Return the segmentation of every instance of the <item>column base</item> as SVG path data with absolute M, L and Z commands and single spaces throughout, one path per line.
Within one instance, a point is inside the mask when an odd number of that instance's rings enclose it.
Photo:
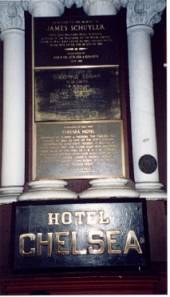
M 139 197 L 138 193 L 134 188 L 133 182 L 127 179 L 123 178 L 110 178 L 108 179 L 98 179 L 92 180 L 89 182 L 91 186 L 90 188 L 86 190 L 79 194 L 80 199 L 81 198 L 111 198 L 116 197 L 114 198 L 127 197 Z
M 17 201 L 19 196 L 23 191 L 23 187 L 12 187 L 10 186 L 8 187 L 9 186 L 0 188 L 0 204 L 7 204 L 12 203 Z
M 64 187 L 67 185 L 67 182 L 60 180 L 42 180 L 40 181 L 34 181 L 29 183 L 28 186 L 28 190 L 21 195 L 18 199 L 19 201 L 38 200 L 46 200 L 71 199 L 75 199 L 77 198 L 77 194 L 71 191 Z
M 144 182 L 142 183 L 136 183 L 135 187 L 136 189 L 139 193 L 139 197 L 142 198 L 146 198 L 148 200 L 162 200 L 167 199 L 167 193 L 164 191 L 163 186 L 164 188 L 163 184 L 162 184 L 158 182 L 152 183 L 153 182 L 147 183 L 148 182 L 144 183 Z

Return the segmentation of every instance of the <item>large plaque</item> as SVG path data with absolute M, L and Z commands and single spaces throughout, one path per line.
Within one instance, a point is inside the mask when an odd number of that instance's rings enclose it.
M 36 160 L 35 165 L 36 163 L 34 174 L 36 178 L 62 178 L 66 179 L 71 178 L 92 178 L 100 176 L 101 177 L 120 177 L 124 176 L 124 172 L 125 170 L 123 162 L 123 156 L 122 125 L 121 121 L 108 121 L 104 122 L 90 122 L 78 123 L 74 122 L 64 123 L 38 123 L 36 132 L 37 148 L 35 156 Z
M 124 125 L 121 110 L 121 99 L 119 53 L 119 38 L 117 39 L 115 33 L 119 29 L 115 16 L 96 16 L 92 17 L 83 15 L 70 18 L 62 17 L 32 18 L 33 35 L 32 78 L 33 83 L 32 88 L 32 142 L 33 146 L 32 167 L 32 179 L 65 179 L 115 177 L 125 177 Z
M 105 120 L 120 119 L 120 105 L 119 74 L 119 66 L 108 68 L 97 68 L 73 69 L 41 70 L 35 71 L 35 121 L 44 121 L 83 120 Z
M 13 232 L 14 262 L 14 268 L 19 271 L 24 270 L 41 270 L 53 268 L 61 272 L 61 269 L 76 268 L 88 268 L 92 269 L 102 267 L 112 268 L 112 271 L 116 269 L 129 268 L 141 269 L 147 266 L 149 250 L 147 231 L 147 220 L 145 206 L 145 201 L 142 199 L 138 200 L 133 198 L 133 200 L 128 199 L 128 201 L 124 199 L 117 200 L 113 199 L 108 200 L 75 202 L 75 201 L 66 202 L 62 201 L 57 203 L 51 202 L 47 204 L 30 202 L 16 205 L 14 210 L 15 222 L 15 231 Z
M 109 65 L 116 64 L 118 55 L 119 48 L 116 40 L 115 33 L 117 26 L 113 16 L 98 16 L 89 17 L 85 16 L 80 18 L 76 17 L 68 19 L 64 17 L 56 18 L 58 17 L 44 18 L 35 18 L 33 26 L 34 34 L 34 44 L 35 52 L 34 61 L 35 67 L 41 67 L 48 66 L 46 67 L 64 66 L 68 67 L 70 65 L 78 66 L 85 65 Z

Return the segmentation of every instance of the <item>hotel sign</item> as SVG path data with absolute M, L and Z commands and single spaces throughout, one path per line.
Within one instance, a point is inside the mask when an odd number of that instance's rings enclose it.
M 105 267 L 119 268 L 124 267 L 138 268 L 147 266 L 148 240 L 146 231 L 145 202 L 142 200 L 133 199 L 130 202 L 124 199 L 119 200 L 111 199 L 98 202 L 94 200 L 89 201 L 67 202 L 51 202 L 47 204 L 35 202 L 30 203 L 16 204 L 14 211 L 15 219 L 14 246 L 15 246 L 14 257 L 14 268 L 17 270 L 33 270 L 51 268 L 81 268 L 86 267 L 90 268 Z

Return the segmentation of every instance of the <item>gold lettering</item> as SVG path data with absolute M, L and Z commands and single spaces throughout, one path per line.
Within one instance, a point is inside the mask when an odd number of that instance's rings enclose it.
M 103 237 L 103 232 L 101 231 L 95 231 L 95 233 L 91 231 L 90 231 L 88 235 L 88 242 L 91 244 L 93 244 L 93 246 L 89 246 L 88 249 L 89 254 L 103 254 L 104 252 L 104 240 L 100 237 Z M 96 238 L 99 237 L 101 238 Z
M 78 219 L 76 223 L 78 225 L 79 225 L 83 224 L 83 220 L 82 222 L 83 217 L 85 217 L 85 212 L 83 211 L 79 211 L 81 212 L 75 212 L 75 217 L 79 218 Z
M 142 252 L 139 242 L 135 233 L 133 230 L 130 230 L 128 233 L 126 242 L 124 250 L 124 254 L 127 254 L 128 253 L 130 249 L 136 250 L 139 253 L 137 254 L 142 254 Z
M 38 256 L 42 255 L 42 246 L 47 246 L 48 248 L 48 256 L 50 257 L 52 253 L 52 233 L 47 233 L 48 239 L 46 240 L 42 240 L 42 233 L 37 233 L 37 254 Z
M 35 248 L 31 247 L 29 251 L 25 251 L 25 240 L 35 241 L 36 236 L 34 235 L 36 234 L 30 233 L 24 233 L 26 234 L 21 234 L 19 238 L 19 252 L 21 256 L 34 256 L 35 254 Z
M 87 212 L 87 224 L 92 225 L 93 225 L 97 223 L 96 216 L 96 211 L 91 211 Z
M 72 234 L 72 254 L 75 255 L 83 255 L 87 254 L 87 250 L 86 249 L 78 250 L 77 249 L 77 245 L 76 247 L 77 243 L 77 239 L 76 235 L 77 237 L 77 232 L 73 231 Z
M 116 244 L 117 242 L 118 241 L 114 238 L 112 237 L 115 236 L 116 236 L 120 234 L 120 231 L 118 230 L 115 230 L 111 231 L 106 231 L 107 240 L 108 244 L 108 253 L 111 254 L 120 254 L 121 252 L 121 250 L 119 249 L 112 249 L 112 244 Z
M 65 224 L 71 224 L 72 222 L 72 214 L 69 212 L 63 212 L 61 218 L 62 223 Z
M 69 255 L 70 253 L 68 250 L 64 249 L 61 248 L 64 247 L 65 243 L 65 241 L 61 240 L 60 241 L 60 237 L 67 236 L 69 236 L 69 231 L 64 231 L 66 232 L 57 232 L 55 233 L 56 237 L 57 249 L 57 253 L 61 255 Z
M 105 30 L 105 28 L 103 24 L 89 24 L 85 25 L 71 25 L 70 29 L 72 30 L 70 31 L 88 31 L 86 30 L 93 31 L 98 31 L 103 30 L 101 31 Z
M 63 31 L 67 31 L 67 29 L 68 29 L 66 25 L 52 25 L 47 27 L 47 31 L 51 32 L 55 32 L 58 31 L 56 32 L 60 31 L 58 32 Z
M 59 220 L 58 222 L 59 217 L 59 213 L 48 213 L 48 225 L 59 225 Z
M 99 224 L 109 224 L 110 223 L 110 219 L 107 217 L 106 219 L 104 216 L 104 211 L 99 211 Z

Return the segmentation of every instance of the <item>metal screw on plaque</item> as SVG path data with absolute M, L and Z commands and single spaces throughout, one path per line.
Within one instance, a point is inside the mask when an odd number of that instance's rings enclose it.
M 142 237 L 140 237 L 140 242 L 142 245 L 145 241 L 146 240 Z
M 141 171 L 147 174 L 150 174 L 154 172 L 157 168 L 157 162 L 155 158 L 151 155 L 143 155 L 139 160 L 139 167 Z

